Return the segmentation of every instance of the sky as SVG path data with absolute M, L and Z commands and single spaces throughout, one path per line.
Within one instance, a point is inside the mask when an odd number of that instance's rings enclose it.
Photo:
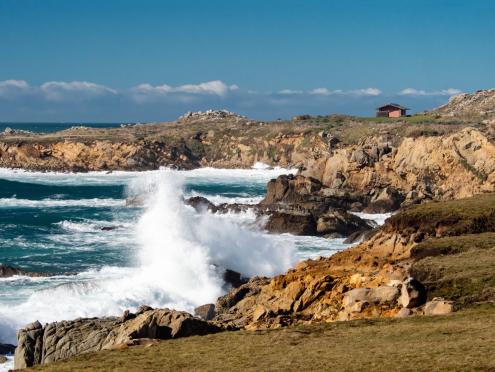
M 238 0 L 161 0 L 0 0 L 0 122 L 13 121 L 135 122 L 171 120 L 187 111 L 225 108 L 258 119 L 288 118 L 297 114 L 321 114 L 342 113 L 371 116 L 377 106 L 390 102 L 400 103 L 417 112 L 445 103 L 453 94 L 495 87 L 495 1 L 489 0 Z

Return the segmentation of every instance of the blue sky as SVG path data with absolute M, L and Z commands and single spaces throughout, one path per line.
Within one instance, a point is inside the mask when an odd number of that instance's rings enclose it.
M 418 111 L 446 102 L 452 94 L 495 86 L 493 64 L 495 57 L 495 0 L 371 0 L 337 1 L 253 0 L 249 1 L 201 0 L 166 1 L 148 0 L 0 0 L 0 121 L 147 121 L 173 119 L 184 111 L 212 108 L 227 108 L 253 117 L 270 119 L 304 113 L 323 114 L 336 112 L 369 115 L 377 105 L 390 101 L 398 101 Z

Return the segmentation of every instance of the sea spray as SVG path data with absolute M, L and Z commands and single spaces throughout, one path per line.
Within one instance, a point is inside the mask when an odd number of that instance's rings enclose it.
M 188 175 L 183 172 L 163 170 L 143 173 L 133 178 L 128 190 L 135 193 L 147 191 L 148 202 L 134 226 L 125 225 L 125 229 L 131 229 L 136 249 L 126 267 L 107 266 L 73 275 L 37 279 L 37 289 L 19 302 L 0 301 L 0 343 L 5 342 L 15 343 L 15 330 L 34 320 L 46 322 L 92 316 L 118 315 L 125 309 L 133 310 L 143 303 L 155 307 L 170 307 L 191 312 L 195 306 L 214 301 L 225 289 L 218 268 L 228 268 L 241 272 L 244 276 L 261 275 L 272 275 L 283 272 L 295 262 L 295 251 L 293 243 L 287 241 L 282 244 L 258 230 L 245 228 L 244 217 L 199 213 L 191 207 L 184 205 L 184 182 Z M 77 234 L 99 234 L 94 227 L 95 232 L 74 231 L 78 228 L 71 224 L 62 222 L 55 227 Z M 253 171 L 255 179 L 259 177 L 259 171 Z M 225 171 L 221 177 L 229 177 Z

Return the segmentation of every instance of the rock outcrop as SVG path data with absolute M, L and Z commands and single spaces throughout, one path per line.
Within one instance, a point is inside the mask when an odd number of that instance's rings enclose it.
M 38 321 L 28 325 L 17 332 L 18 344 L 16 349 L 14 362 L 16 369 L 29 367 L 37 364 L 48 363 L 68 358 L 75 355 L 107 349 L 124 347 L 139 344 L 146 339 L 162 340 L 214 333 L 222 330 L 219 326 L 194 317 L 188 313 L 165 309 L 152 309 L 148 307 L 143 307 L 135 314 L 131 314 L 127 310 L 121 318 L 96 318 L 78 319 L 71 321 L 62 321 L 48 324 L 43 327 Z
M 451 97 L 448 103 L 433 110 L 430 112 L 433 114 L 452 117 L 476 117 L 495 118 L 495 89 L 490 89 L 486 90 L 479 90 L 471 94 L 466 93 L 462 93 Z
M 478 130 L 468 128 L 448 136 L 432 137 L 404 138 L 397 147 L 389 145 L 386 138 L 371 138 L 363 141 L 359 144 L 335 150 L 330 157 L 322 157 L 304 171 L 303 175 L 318 179 L 325 187 L 321 192 L 341 192 L 349 195 L 358 194 L 363 198 L 364 210 L 368 212 L 382 212 L 397 209 L 401 206 L 405 206 L 432 200 L 447 200 L 467 197 L 481 193 L 495 191 L 495 146 Z

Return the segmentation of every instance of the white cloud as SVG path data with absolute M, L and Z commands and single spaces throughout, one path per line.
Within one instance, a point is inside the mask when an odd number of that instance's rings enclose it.
M 70 82 L 56 81 L 52 81 L 44 83 L 40 87 L 40 89 L 46 99 L 52 101 L 79 100 L 84 100 L 109 94 L 115 94 L 119 93 L 115 90 L 106 86 L 84 81 L 74 81 Z
M 326 88 L 316 88 L 310 91 L 309 90 L 309 94 L 318 95 L 329 95 L 333 92 Z
M 0 96 L 5 97 L 7 97 L 20 94 L 25 93 L 30 91 L 30 87 L 28 83 L 26 81 L 22 80 L 7 80 L 3 81 L 0 81 Z
M 178 98 L 188 100 L 193 98 L 189 96 L 204 95 L 212 95 L 220 97 L 225 97 L 229 92 L 233 92 L 239 90 L 239 87 L 235 84 L 229 86 L 220 80 L 213 81 L 205 82 L 197 84 L 187 84 L 174 87 L 166 84 L 155 86 L 147 83 L 136 86 L 130 89 L 131 95 L 135 101 L 140 102 L 154 101 L 161 96 L 170 95 L 174 95 Z
M 376 88 L 368 88 L 353 90 L 343 91 L 345 90 L 331 90 L 321 87 L 323 88 L 316 88 L 308 92 L 309 94 L 316 95 L 321 95 L 325 96 L 332 95 L 345 95 L 366 96 L 377 96 L 382 94 L 382 91 Z
M 382 91 L 376 88 L 367 88 L 363 89 L 353 90 L 349 92 L 351 94 L 361 96 L 378 96 L 382 94 Z
M 450 96 L 455 95 L 461 93 L 461 90 L 452 88 L 442 90 L 438 91 L 432 91 L 420 90 L 413 88 L 406 88 L 399 92 L 399 95 L 408 96 Z
M 279 91 L 276 93 L 283 95 L 293 95 L 301 94 L 305 93 L 301 90 L 294 90 L 288 89 L 284 89 Z

